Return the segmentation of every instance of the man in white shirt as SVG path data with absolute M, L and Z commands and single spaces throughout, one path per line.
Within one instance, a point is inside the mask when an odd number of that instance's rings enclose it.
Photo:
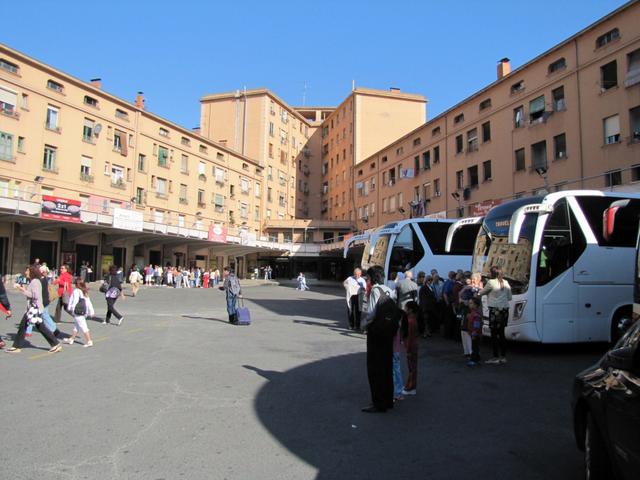
M 347 278 L 343 283 L 346 293 L 346 297 L 348 312 L 349 329 L 359 331 L 361 327 L 361 313 L 359 298 L 359 293 L 362 289 L 366 290 L 366 281 L 362 276 L 362 272 L 360 268 L 355 268 L 353 275 Z

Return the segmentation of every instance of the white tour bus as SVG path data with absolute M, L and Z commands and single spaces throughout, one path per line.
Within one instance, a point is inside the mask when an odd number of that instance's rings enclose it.
M 474 249 L 472 269 L 488 277 L 491 266 L 500 266 L 512 287 L 513 296 L 506 336 L 513 340 L 552 343 L 611 341 L 617 336 L 617 326 L 622 319 L 631 315 L 632 308 L 637 220 L 640 209 L 640 194 L 577 190 L 518 199 L 493 207 L 484 218 L 464 219 L 468 223 L 482 224 Z M 617 213 L 618 229 L 607 239 L 603 227 L 603 218 L 612 202 L 629 198 L 629 205 Z M 449 231 L 449 237 L 456 241 L 455 227 Z M 484 333 L 489 334 L 488 324 L 484 323 Z
M 465 226 L 456 237 L 448 252 L 444 250 L 448 229 L 455 220 L 438 218 L 415 218 L 391 223 L 367 233 L 355 236 L 345 241 L 344 255 L 346 259 L 349 249 L 356 243 L 365 243 L 360 265 L 363 270 L 375 265 L 383 266 L 387 280 L 391 273 L 411 270 L 415 279 L 420 270 L 428 274 L 430 270 L 437 269 L 441 277 L 446 278 L 448 271 L 457 269 L 468 270 L 471 264 L 471 255 L 480 225 Z

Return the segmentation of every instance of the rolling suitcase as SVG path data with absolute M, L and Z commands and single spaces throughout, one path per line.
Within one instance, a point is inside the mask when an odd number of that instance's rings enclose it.
M 237 321 L 237 325 L 251 325 L 251 320 L 249 308 L 244 306 L 244 298 L 239 298 L 239 305 L 236 309 Z

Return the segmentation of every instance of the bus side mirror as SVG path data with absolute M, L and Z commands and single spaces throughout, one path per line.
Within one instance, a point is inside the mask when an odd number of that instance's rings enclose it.
M 614 201 L 603 213 L 603 236 L 606 241 L 610 241 L 612 237 L 615 230 L 615 217 L 618 210 L 625 207 L 629 204 L 629 199 Z

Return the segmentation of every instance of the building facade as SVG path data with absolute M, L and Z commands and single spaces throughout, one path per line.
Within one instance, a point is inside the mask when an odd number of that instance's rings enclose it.
M 362 230 L 411 216 L 471 216 L 485 213 L 490 206 L 505 200 L 533 194 L 544 189 L 551 191 L 576 188 L 639 190 L 640 182 L 640 2 L 631 2 L 512 72 L 508 58 L 498 62 L 498 80 L 453 107 L 391 143 L 358 164 L 355 174 L 357 229 Z

